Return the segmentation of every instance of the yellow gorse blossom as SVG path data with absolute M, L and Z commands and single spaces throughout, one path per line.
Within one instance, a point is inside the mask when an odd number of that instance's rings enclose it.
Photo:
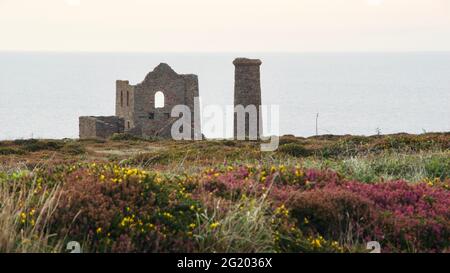
M 211 224 L 210 223 L 210 228 L 214 230 L 215 229 L 221 224 L 219 222 L 215 222 Z
M 284 204 L 279 207 L 275 209 L 275 214 L 278 215 L 282 215 L 287 216 L 289 215 L 289 211 L 285 206 Z

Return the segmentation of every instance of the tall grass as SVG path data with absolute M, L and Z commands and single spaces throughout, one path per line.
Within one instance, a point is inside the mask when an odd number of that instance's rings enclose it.
M 212 214 L 205 212 L 199 215 L 198 223 L 203 223 L 196 236 L 199 246 L 199 252 L 214 253 L 270 253 L 275 251 L 274 246 L 275 231 L 272 228 L 270 209 L 270 205 L 265 197 L 260 197 L 257 199 L 243 199 L 226 209 L 222 208 L 220 202 L 217 203 Z
M 429 179 L 433 180 L 437 178 L 444 180 L 450 176 L 450 153 L 447 151 L 433 153 L 427 152 L 412 154 L 385 153 L 377 155 L 347 157 L 336 160 L 326 159 L 319 159 L 313 158 L 302 161 L 302 165 L 309 168 L 313 168 L 324 169 L 328 168 L 336 171 L 350 179 L 357 180 L 363 182 L 377 182 L 381 180 L 392 180 L 403 179 L 412 182 L 417 182 Z
M 35 180 L 22 179 L 22 176 L 29 176 L 30 174 L 18 171 L 6 176 L 0 177 L 0 252 L 15 253 L 61 252 L 63 248 L 63 243 L 60 239 L 55 238 L 47 232 L 49 219 L 58 203 L 59 187 L 45 188 L 41 188 Z

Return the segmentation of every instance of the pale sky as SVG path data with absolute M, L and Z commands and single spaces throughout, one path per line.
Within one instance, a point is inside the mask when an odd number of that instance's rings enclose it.
M 344 51 L 450 51 L 450 0 L 0 0 L 0 50 L 26 51 L 69 51 L 190 52 L 200 52 L 273 51 L 277 52 Z

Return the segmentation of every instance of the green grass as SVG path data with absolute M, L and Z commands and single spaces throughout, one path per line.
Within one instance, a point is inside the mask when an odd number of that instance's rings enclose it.
M 299 167 L 306 169 L 333 170 L 345 179 L 368 183 L 393 180 L 405 180 L 411 183 L 426 181 L 450 181 L 450 133 L 439 134 L 374 136 L 370 137 L 352 136 L 322 136 L 307 138 L 288 136 L 281 137 L 279 149 L 275 152 L 261 153 L 259 142 L 245 142 L 229 140 L 193 141 L 178 141 L 155 139 L 145 140 L 125 135 L 115 135 L 112 140 L 21 140 L 0 142 L 0 252 L 62 252 L 65 235 L 53 236 L 46 227 L 53 208 L 58 205 L 59 183 L 69 176 L 69 169 L 83 163 L 113 164 L 126 169 L 135 168 L 158 173 L 166 180 L 178 183 L 184 177 L 195 177 L 206 170 L 225 170 L 230 166 L 250 165 L 270 170 L 271 166 Z M 270 208 L 275 206 L 261 195 L 234 200 L 213 199 L 217 203 L 211 204 L 208 196 L 202 196 L 206 205 L 198 214 L 194 236 L 198 246 L 196 251 L 207 252 L 278 252 L 279 240 L 299 251 L 342 251 L 332 243 L 320 238 L 310 237 L 298 231 L 287 230 L 285 234 L 293 234 L 288 238 L 278 238 L 279 227 L 273 219 L 279 219 Z M 43 169 L 54 168 L 55 172 L 43 177 L 41 183 L 37 180 Z M 83 172 L 79 178 L 72 177 L 75 182 L 93 174 Z M 361 251 L 361 245 L 349 246 L 350 251 Z M 323 244 L 321 249 L 312 248 L 311 242 Z M 39 212 L 31 218 L 30 213 L 33 209 Z M 33 195 L 37 191 L 46 194 Z M 22 213 L 27 214 L 24 223 Z M 94 182 L 100 177 L 91 177 Z

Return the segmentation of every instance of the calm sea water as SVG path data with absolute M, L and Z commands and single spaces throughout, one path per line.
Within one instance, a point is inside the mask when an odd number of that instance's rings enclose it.
M 167 62 L 179 73 L 194 73 L 199 76 L 201 97 L 203 106 L 212 104 L 231 105 L 233 101 L 234 68 L 232 62 L 234 58 L 243 56 L 263 59 L 262 74 L 263 104 L 275 104 L 280 106 L 279 134 L 293 134 L 301 136 L 315 135 L 315 116 L 319 112 L 319 134 L 350 134 L 371 135 L 377 133 L 394 133 L 399 132 L 418 133 L 436 131 L 450 131 L 450 53 L 404 53 L 278 54 L 186 54 L 58 53 L 6 53 L 0 53 L 0 139 L 33 138 L 76 138 L 78 134 L 78 115 L 114 115 L 115 79 L 126 79 L 135 84 L 142 81 L 147 73 L 161 62 Z M 209 137 L 221 136 L 206 127 L 204 133 Z M 227 133 L 229 137 L 232 120 L 229 117 L 226 121 Z

